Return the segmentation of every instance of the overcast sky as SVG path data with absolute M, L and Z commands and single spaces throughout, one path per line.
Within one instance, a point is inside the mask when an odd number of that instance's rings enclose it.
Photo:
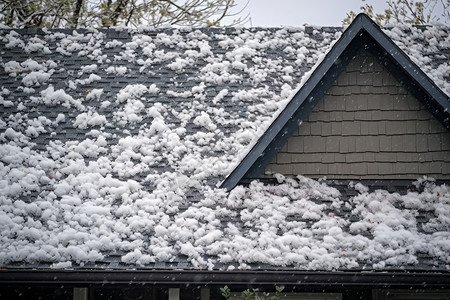
M 346 17 L 346 13 L 352 10 L 356 12 L 360 12 L 360 8 L 365 2 L 373 5 L 375 11 L 382 12 L 387 7 L 386 0 L 370 0 L 363 2 L 360 0 L 250 0 L 242 15 L 248 15 L 251 19 L 251 24 L 245 24 L 248 26 L 259 27 L 302 26 L 302 24 L 328 26 L 326 25 L 337 26 L 342 25 L 342 20 Z M 236 0 L 238 7 L 243 8 L 248 0 Z

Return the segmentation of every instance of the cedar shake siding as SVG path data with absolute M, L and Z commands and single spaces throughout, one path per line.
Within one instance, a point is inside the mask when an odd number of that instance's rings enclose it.
M 287 175 L 302 175 L 314 178 L 325 176 L 329 179 L 415 179 L 425 175 L 440 179 L 450 179 L 450 133 L 427 111 L 425 107 L 400 84 L 377 60 L 374 56 L 362 49 L 352 60 L 323 98 L 265 170 L 263 177 L 270 177 L 272 172 Z

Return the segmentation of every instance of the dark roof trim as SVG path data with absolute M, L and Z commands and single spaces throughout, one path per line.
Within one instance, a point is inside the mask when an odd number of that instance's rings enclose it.
M 0 270 L 0 285 L 23 284 L 55 284 L 78 285 L 107 284 L 154 284 L 169 285 L 192 284 L 219 285 L 231 284 L 254 285 L 289 285 L 302 287 L 356 287 L 363 286 L 368 288 L 373 287 L 411 287 L 450 288 L 450 273 L 446 272 L 368 272 L 354 271 L 350 272 L 290 271 L 221 271 L 187 270 L 174 271 L 162 270 L 23 270 Z
M 364 28 L 371 36 L 402 68 L 405 73 L 425 90 L 429 93 L 432 98 L 445 110 L 450 111 L 450 99 L 411 59 L 382 31 L 378 25 L 365 15 L 362 15 L 366 17 L 362 21 L 364 25 Z M 440 120 L 448 130 L 449 127 L 449 115 L 446 120 Z
M 410 58 L 365 14 L 359 14 L 315 70 L 311 76 L 266 131 L 247 155 L 224 181 L 220 187 L 231 190 L 244 178 L 257 178 L 299 125 L 305 119 L 345 67 L 360 47 L 369 41 L 382 51 L 386 61 L 395 64 L 395 73 L 400 74 L 411 91 L 446 128 L 450 131 L 450 100 L 418 66 L 412 62 Z

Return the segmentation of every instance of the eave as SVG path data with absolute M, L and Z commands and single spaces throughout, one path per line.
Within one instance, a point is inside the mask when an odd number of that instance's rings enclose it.
M 59 284 L 70 285 L 88 285 L 103 284 L 167 285 L 172 286 L 189 284 L 212 285 L 223 285 L 227 284 L 240 285 L 281 285 L 303 287 L 359 287 L 363 286 L 367 288 L 399 288 L 403 287 L 414 288 L 450 288 L 450 272 L 388 272 L 366 271 L 331 272 L 313 271 L 234 271 L 174 270 L 30 270 L 22 269 L 20 270 L 0 270 L 0 285 L 30 284 L 39 285 Z

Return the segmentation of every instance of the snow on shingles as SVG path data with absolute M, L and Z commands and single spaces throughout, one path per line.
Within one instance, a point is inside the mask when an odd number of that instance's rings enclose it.
M 219 257 L 220 262 L 227 264 L 235 264 L 241 268 L 248 268 L 251 264 L 260 263 L 278 266 L 293 266 L 300 269 L 319 270 L 362 268 L 374 269 L 382 269 L 389 266 L 409 266 L 417 264 L 419 254 L 438 258 L 441 264 L 446 265 L 450 251 L 449 237 L 450 191 L 447 186 L 426 185 L 424 193 L 411 192 L 403 196 L 385 191 L 364 192 L 344 203 L 340 200 L 338 191 L 310 179 L 299 177 L 299 181 L 278 176 L 279 184 L 269 186 L 255 180 L 248 188 L 237 187 L 228 195 L 221 198 L 216 213 L 233 215 L 238 221 L 229 222 L 225 230 L 225 237 L 221 237 L 205 247 L 207 254 Z M 424 232 L 419 230 L 416 215 L 423 210 L 434 213 L 436 217 L 423 224 Z M 350 223 L 348 219 L 334 213 L 345 207 L 352 207 L 351 216 L 359 221 Z M 247 234 L 243 234 L 243 228 L 236 228 L 237 223 L 250 230 Z
M 396 25 L 396 26 L 385 28 L 383 31 L 410 57 L 412 61 L 420 67 L 431 80 L 450 97 L 450 55 L 449 51 L 450 45 L 450 28 L 442 26 L 416 26 Z
M 121 254 L 123 263 L 141 266 L 157 262 L 170 262 L 183 255 L 196 268 L 217 268 L 222 265 L 243 268 L 259 263 L 303 269 L 345 269 L 362 267 L 381 268 L 386 265 L 406 266 L 417 264 L 416 252 L 425 253 L 442 261 L 448 261 L 449 193 L 447 187 L 430 186 L 424 193 L 402 196 L 380 192 L 368 194 L 360 187 L 361 194 L 345 204 L 341 201 L 337 190 L 305 178 L 296 181 L 279 177 L 280 184 L 271 187 L 255 181 L 248 187 L 238 187 L 229 194 L 215 186 L 236 165 L 307 76 L 307 72 L 316 64 L 340 34 L 339 30 L 314 30 L 311 34 L 302 29 L 198 29 L 183 28 L 117 33 L 108 38 L 107 31 L 45 31 L 44 35 L 28 36 L 22 31 L 3 31 L 3 52 L 15 52 L 14 56 L 2 56 L 2 81 L 0 127 L 0 264 L 46 262 L 56 268 L 77 267 L 89 262 L 100 261 L 110 254 Z M 424 232 L 419 233 L 414 217 L 419 210 L 433 211 L 436 217 L 422 225 Z M 344 207 L 352 210 L 358 221 L 350 225 L 348 220 L 332 213 Z M 384 198 L 389 204 L 389 212 L 379 205 Z M 406 209 L 398 208 L 399 200 Z
M 446 263 L 450 252 L 449 211 L 450 206 L 449 189 L 445 186 L 437 187 L 432 185 L 426 187 L 426 191 L 422 194 L 410 193 L 404 196 L 389 193 L 380 190 L 370 194 L 364 193 L 352 199 L 356 206 L 352 213 L 357 216 L 362 217 L 360 221 L 351 224 L 350 233 L 355 234 L 363 232 L 370 232 L 374 238 L 366 241 L 365 251 L 358 252 L 359 257 L 373 261 L 379 261 L 374 264 L 375 268 L 381 269 L 388 265 L 412 265 L 418 263 L 417 253 L 425 253 L 429 256 L 437 257 Z M 427 211 L 432 213 L 435 217 L 422 225 L 425 232 L 420 232 L 417 224 L 416 217 L 419 211 Z

